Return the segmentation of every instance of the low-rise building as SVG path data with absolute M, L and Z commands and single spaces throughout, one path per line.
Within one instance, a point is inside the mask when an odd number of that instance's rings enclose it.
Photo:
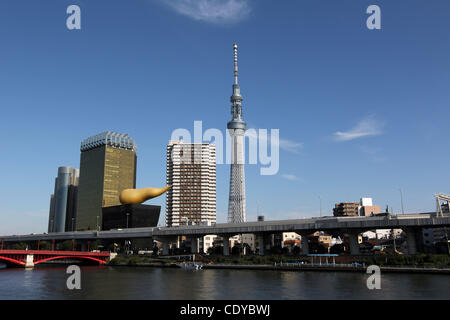
M 208 249 L 213 247 L 214 246 L 214 242 L 217 237 L 217 235 L 207 235 L 201 238 L 200 239 L 200 251 L 204 253 L 208 253 Z
M 362 233 L 363 238 L 367 240 L 376 239 L 391 239 L 392 237 L 396 238 L 400 238 L 403 234 L 403 230 L 401 229 L 378 229 L 374 230 L 368 231 Z
M 371 216 L 380 214 L 380 207 L 376 205 L 373 205 L 372 198 L 361 198 L 359 202 L 343 202 L 336 204 L 334 209 L 333 207 L 333 216 Z
M 322 231 L 317 231 L 312 234 L 308 236 L 309 242 L 309 243 L 314 244 L 319 244 L 324 246 L 328 248 L 331 247 L 332 241 L 332 236 Z
M 282 234 L 282 239 L 283 239 L 282 243 L 282 247 L 289 247 L 300 246 L 301 240 L 301 236 L 298 234 L 294 232 L 286 232 Z

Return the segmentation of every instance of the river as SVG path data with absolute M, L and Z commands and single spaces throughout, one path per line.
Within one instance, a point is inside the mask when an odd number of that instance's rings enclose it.
M 312 272 L 233 270 L 186 270 L 174 268 L 129 267 L 81 266 L 81 290 L 68 290 L 66 286 L 68 275 L 65 267 L 57 266 L 45 267 L 41 266 L 31 270 L 9 268 L 0 270 L 0 299 L 173 299 L 192 299 L 196 300 L 211 299 L 409 299 L 450 299 L 450 275 L 422 274 L 381 274 L 381 290 L 369 290 L 365 284 L 369 275 L 363 273 L 343 272 Z

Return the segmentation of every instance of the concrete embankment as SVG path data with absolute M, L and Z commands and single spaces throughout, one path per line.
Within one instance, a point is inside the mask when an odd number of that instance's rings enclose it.
M 250 265 L 228 264 L 205 264 L 202 269 L 223 269 L 246 270 L 261 270 L 284 271 L 319 271 L 326 272 L 324 271 L 335 272 L 366 272 L 367 267 L 342 265 L 291 265 L 293 266 L 285 265 Z M 400 273 L 410 273 L 443 274 L 450 274 L 450 269 L 432 268 L 400 267 L 391 267 L 381 266 L 381 272 Z M 179 268 L 175 263 L 168 263 L 164 264 L 160 263 L 142 263 L 130 264 L 123 262 L 125 263 L 108 264 L 111 266 L 153 267 L 170 268 Z
M 178 268 L 178 266 L 176 264 L 172 263 L 164 263 L 166 264 L 160 263 L 149 263 L 141 262 L 133 264 L 130 264 L 126 262 L 122 262 L 118 263 L 110 263 L 107 265 L 112 266 L 117 266 L 136 267 L 152 267 L 171 268 Z
M 367 267 L 357 266 L 324 265 L 295 265 L 291 266 L 287 265 L 242 265 L 220 264 L 210 264 L 202 266 L 205 269 L 231 269 L 254 270 L 266 270 L 289 271 L 325 271 L 338 272 L 342 271 L 347 272 L 366 272 Z M 425 273 L 446 274 L 450 274 L 450 269 L 432 268 L 401 267 L 390 267 L 380 266 L 381 272 L 404 273 Z

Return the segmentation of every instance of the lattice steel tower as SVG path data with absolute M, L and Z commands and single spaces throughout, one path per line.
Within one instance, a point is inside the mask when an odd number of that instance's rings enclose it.
M 231 157 L 230 180 L 228 215 L 228 223 L 238 223 L 246 221 L 245 181 L 244 164 L 244 136 L 246 127 L 246 123 L 242 118 L 242 97 L 240 93 L 240 88 L 238 83 L 237 44 L 234 44 L 234 76 L 233 93 L 230 99 L 232 106 L 231 105 L 232 120 L 228 122 L 227 127 L 231 137 Z

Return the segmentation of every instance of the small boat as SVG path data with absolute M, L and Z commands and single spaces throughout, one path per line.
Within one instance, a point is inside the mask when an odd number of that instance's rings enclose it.
M 1 264 L 0 262 L 0 269 L 5 269 L 7 266 L 5 264 Z
M 202 266 L 204 266 L 200 263 L 189 263 L 183 262 L 185 263 L 181 263 L 177 264 L 177 266 L 183 269 L 196 270 L 202 270 Z

